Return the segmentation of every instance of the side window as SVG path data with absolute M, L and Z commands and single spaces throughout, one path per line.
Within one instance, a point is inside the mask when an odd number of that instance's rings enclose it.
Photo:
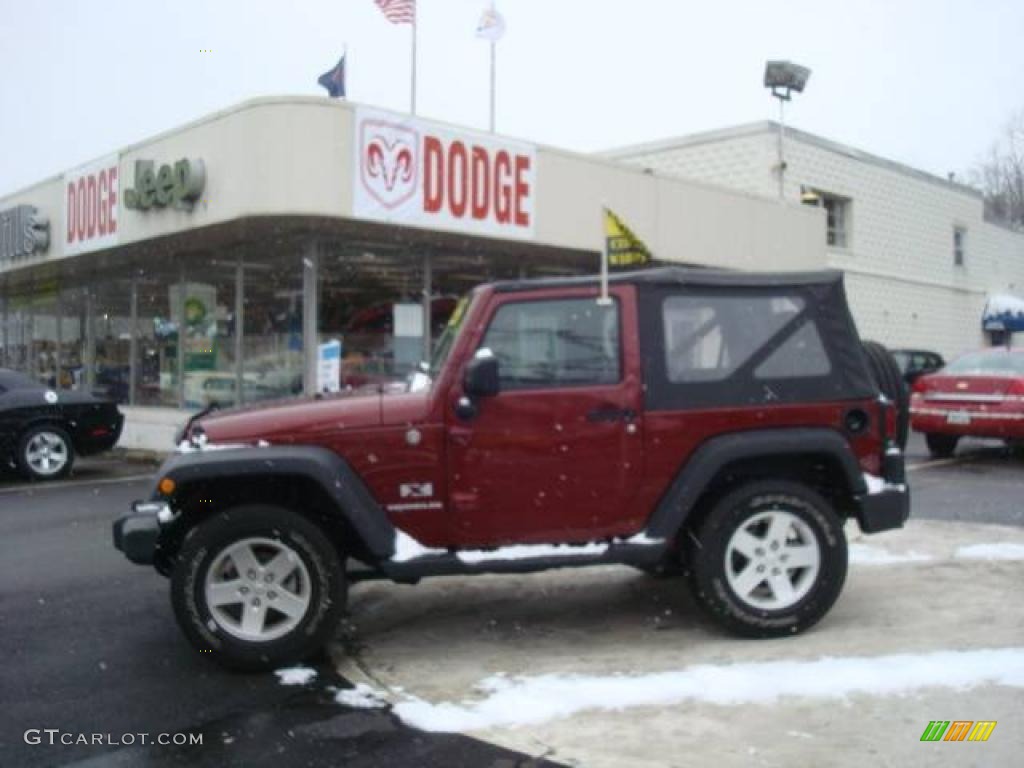
M 664 300 L 663 309 L 666 372 L 669 381 L 675 383 L 717 382 L 726 379 L 763 347 L 765 343 L 805 308 L 801 297 L 771 297 L 696 295 L 692 296 L 673 296 Z
M 807 321 L 755 370 L 755 377 L 759 379 L 776 379 L 800 377 L 813 377 L 830 375 L 831 365 L 816 326 L 813 322 Z
M 501 389 L 518 389 L 613 384 L 620 380 L 621 352 L 618 302 L 608 306 L 599 306 L 594 299 L 520 301 L 503 305 L 495 315 L 480 347 L 489 348 L 499 361 Z

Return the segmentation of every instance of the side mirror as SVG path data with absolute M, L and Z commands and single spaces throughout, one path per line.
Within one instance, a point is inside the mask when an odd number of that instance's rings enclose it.
M 491 397 L 497 395 L 500 389 L 499 364 L 497 358 L 490 354 L 482 355 L 478 352 L 476 356 L 469 362 L 465 372 L 463 384 L 465 393 L 470 397 Z

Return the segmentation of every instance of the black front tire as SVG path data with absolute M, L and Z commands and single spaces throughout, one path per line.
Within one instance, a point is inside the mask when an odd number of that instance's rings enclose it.
M 698 604 L 718 623 L 733 633 L 747 637 L 768 638 L 786 636 L 800 632 L 817 623 L 829 610 L 838 598 L 845 580 L 848 563 L 847 544 L 841 521 L 827 501 L 813 490 L 799 483 L 786 481 L 765 481 L 745 484 L 720 499 L 689 538 L 687 553 L 691 588 Z M 791 605 L 781 609 L 769 610 L 754 604 L 733 590 L 726 572 L 728 544 L 734 533 L 756 516 L 782 509 L 806 526 L 818 548 L 819 566 L 807 592 Z
M 197 649 L 226 667 L 241 671 L 262 671 L 303 661 L 318 653 L 332 637 L 346 604 L 347 586 L 341 557 L 322 529 L 298 513 L 282 507 L 266 505 L 244 505 L 216 514 L 189 531 L 182 544 L 171 576 L 171 599 L 176 618 L 183 632 Z M 233 544 L 248 539 L 275 540 L 299 556 L 309 578 L 310 597 L 308 607 L 296 626 L 283 636 L 258 642 L 236 637 L 216 618 L 207 602 L 205 584 L 208 573 L 220 554 Z
M 959 435 L 950 435 L 933 433 L 929 433 L 925 435 L 926 444 L 930 454 L 934 458 L 948 458 L 953 456 L 960 439 Z
M 29 480 L 38 481 L 45 481 L 59 479 L 67 476 L 71 472 L 75 457 L 74 447 L 70 437 L 64 429 L 54 424 L 41 424 L 24 431 L 18 441 L 15 458 L 17 468 L 21 474 Z M 62 452 L 63 463 L 57 471 L 50 472 L 37 468 L 29 456 L 30 448 L 40 437 L 44 438 Z

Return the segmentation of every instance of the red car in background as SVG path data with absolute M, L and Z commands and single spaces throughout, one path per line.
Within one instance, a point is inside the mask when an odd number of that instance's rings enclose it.
M 913 430 L 924 433 L 930 453 L 937 457 L 952 456 L 961 437 L 997 438 L 1012 441 L 1024 440 L 1024 349 L 993 348 L 965 354 L 936 373 L 919 378 L 914 384 L 911 400 L 911 424 Z

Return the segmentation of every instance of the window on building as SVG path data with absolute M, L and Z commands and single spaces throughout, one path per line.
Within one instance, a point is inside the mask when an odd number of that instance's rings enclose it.
M 953 260 L 955 266 L 965 266 L 965 248 L 967 231 L 965 227 L 955 226 L 953 230 Z
M 506 389 L 613 384 L 620 380 L 620 348 L 618 310 L 617 303 L 605 308 L 592 299 L 508 303 L 499 309 L 486 333 L 482 346 L 490 349 L 500 363 L 501 387 Z
M 824 208 L 826 212 L 827 228 L 827 244 L 832 247 L 841 248 L 848 248 L 850 244 L 850 215 L 852 200 L 825 192 L 805 188 L 801 196 L 802 202 L 807 205 Z

